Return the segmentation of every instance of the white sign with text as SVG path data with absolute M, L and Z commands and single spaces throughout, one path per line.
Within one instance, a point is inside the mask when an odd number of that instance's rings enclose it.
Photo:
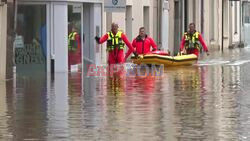
M 126 10 L 126 0 L 105 0 L 104 4 L 104 8 L 105 12 L 125 12 Z

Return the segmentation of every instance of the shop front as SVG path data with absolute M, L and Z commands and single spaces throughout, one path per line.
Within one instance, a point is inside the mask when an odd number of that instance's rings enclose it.
M 15 24 L 16 30 L 16 34 L 14 44 L 14 51 L 15 49 L 14 57 L 16 69 L 16 72 L 27 72 L 31 71 L 38 72 L 64 72 L 80 70 L 84 65 L 84 63 L 93 63 L 100 62 L 101 52 L 96 52 L 94 37 L 101 31 L 102 15 L 102 0 L 70 0 L 66 1 L 54 0 L 41 1 L 33 0 L 20 0 L 17 5 L 16 20 Z

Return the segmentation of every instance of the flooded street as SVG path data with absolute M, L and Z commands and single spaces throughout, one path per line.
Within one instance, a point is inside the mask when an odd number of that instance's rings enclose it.
M 227 141 L 231 140 L 235 141 L 240 140 L 246 141 L 250 140 L 250 78 L 249 74 L 250 64 L 250 48 L 237 49 L 227 50 L 223 53 L 218 51 L 210 53 L 210 56 L 201 56 L 201 60 L 194 66 L 173 67 L 165 68 L 162 76 L 134 77 L 88 77 L 79 73 L 66 74 L 62 73 L 56 73 L 54 77 L 50 78 L 42 74 L 18 75 L 14 81 L 0 82 L 0 140 L 58 140 L 115 141 L 173 141 L 177 140 L 192 141 L 196 140 L 203 141 L 209 141 L 214 140 Z

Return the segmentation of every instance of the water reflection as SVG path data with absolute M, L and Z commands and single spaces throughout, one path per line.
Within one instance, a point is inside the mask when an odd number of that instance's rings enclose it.
M 215 122 L 217 125 L 215 129 L 218 131 L 217 135 L 217 139 L 224 140 L 239 140 L 239 137 L 237 132 L 241 130 L 237 128 L 238 122 L 238 111 L 239 107 L 238 102 L 237 103 L 239 97 L 241 96 L 240 85 L 238 82 L 240 81 L 240 67 L 238 66 L 232 66 L 230 67 L 223 67 L 219 68 L 219 73 L 221 77 L 220 76 L 221 89 L 218 89 L 218 92 L 216 93 L 215 102 L 216 107 L 215 108 Z M 215 86 L 213 87 L 217 87 L 219 86 Z
M 123 72 L 116 74 L 112 77 L 107 77 L 106 84 L 104 84 L 107 92 L 104 99 L 101 104 L 100 108 L 102 108 L 102 128 L 99 129 L 100 135 L 95 139 L 102 140 L 158 140 L 162 138 L 157 135 L 161 129 L 160 119 L 161 114 L 160 114 L 159 106 L 156 102 L 157 98 L 153 96 L 153 92 L 155 87 L 152 86 L 154 81 L 152 77 L 125 77 L 126 73 Z M 148 86 L 152 87 L 150 88 L 143 89 Z M 155 134 L 157 136 L 151 136 Z
M 48 121 L 48 126 L 47 128 L 48 132 L 47 139 L 52 140 L 60 138 L 65 138 L 69 137 L 69 133 L 68 116 L 69 109 L 68 96 L 68 74 L 66 73 L 56 73 L 51 83 L 50 91 L 48 91 L 48 98 L 47 102 L 48 108 L 48 118 L 47 123 Z
M 7 94 L 5 99 L 7 103 L 7 111 L 3 112 L 4 116 L 4 119 L 8 121 L 5 128 L 1 127 L 1 129 L 4 129 L 9 132 L 1 134 L 8 137 L 3 139 L 11 138 L 10 137 L 14 140 L 21 140 L 30 139 L 37 140 L 35 139 L 44 140 L 47 134 L 47 98 L 46 81 L 45 77 L 39 75 L 35 75 L 31 77 L 21 77 L 17 76 L 17 79 L 15 84 L 16 88 L 14 90 L 12 81 L 7 82 L 7 90 L 5 91 Z
M 41 74 L 21 75 L 18 74 L 17 79 L 6 83 L 0 83 L 0 139 L 6 140 L 10 139 L 17 140 L 101 140 L 108 141 L 113 140 L 117 141 L 122 140 L 145 141 L 158 140 L 160 141 L 171 140 L 249 140 L 250 135 L 248 132 L 250 128 L 250 103 L 249 105 L 250 78 L 248 75 L 249 62 L 245 61 L 242 65 L 242 60 L 249 60 L 243 53 L 242 57 L 237 56 L 238 53 L 228 53 L 229 57 L 224 59 L 229 64 L 217 64 L 209 59 L 203 63 L 194 66 L 173 68 L 165 68 L 164 72 L 162 76 L 154 76 L 152 75 L 145 77 L 138 76 L 128 77 L 126 72 L 119 73 L 111 77 L 106 76 L 102 77 L 87 77 L 86 72 L 66 73 L 56 73 L 54 77 Z M 209 61 L 215 65 L 209 65 Z M 217 60 L 221 59 L 219 55 Z M 241 58 L 237 62 L 237 58 Z
M 2 81 L 0 81 L 0 114 L 1 112 L 0 119 L 0 138 L 8 138 L 12 137 L 11 134 L 9 136 L 8 129 L 8 121 L 9 119 L 7 117 L 7 103 L 6 99 L 7 101 L 6 94 L 6 83 Z
M 184 69 L 178 69 L 174 76 L 174 89 L 176 90 L 174 94 L 175 96 L 175 113 L 176 118 L 175 123 L 176 121 L 176 126 L 179 127 L 178 134 L 178 139 L 181 140 L 186 140 L 184 139 L 193 140 L 203 140 L 207 137 L 203 135 L 207 132 L 204 131 L 205 127 L 205 123 L 204 116 L 205 116 L 204 109 L 204 91 L 205 85 L 201 82 L 205 82 L 201 79 L 205 79 L 203 75 L 204 75 L 203 69 L 201 69 L 197 67 L 187 67 Z

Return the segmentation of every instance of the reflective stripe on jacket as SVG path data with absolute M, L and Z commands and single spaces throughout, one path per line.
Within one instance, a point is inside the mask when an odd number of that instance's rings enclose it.
M 111 31 L 107 33 L 108 35 L 107 46 L 107 50 L 110 51 L 114 50 L 115 47 L 118 47 L 118 49 L 123 50 L 125 47 L 125 45 L 122 39 L 122 32 L 120 31 L 117 32 L 115 36 Z
M 195 49 L 200 49 L 200 43 L 198 37 L 199 39 L 199 34 L 201 33 L 197 32 L 193 33 L 195 34 L 191 34 L 187 32 L 184 33 L 185 39 L 185 48 L 188 49 L 193 49 L 197 48 Z
M 68 39 L 68 49 L 71 51 L 76 51 L 77 49 L 77 42 L 75 36 L 76 38 L 77 32 L 73 32 L 69 34 Z

